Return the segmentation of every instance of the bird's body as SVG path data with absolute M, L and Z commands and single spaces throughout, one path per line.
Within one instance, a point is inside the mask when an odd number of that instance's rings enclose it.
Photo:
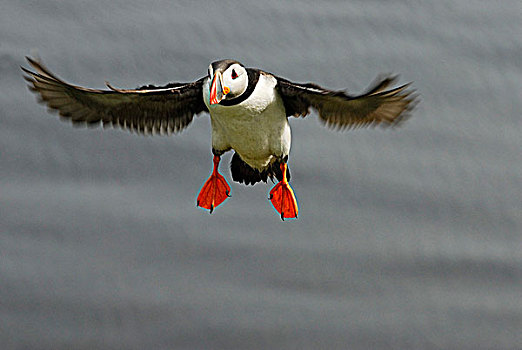
M 52 109 L 58 110 L 61 116 L 77 124 L 99 124 L 116 126 L 147 134 L 168 134 L 182 130 L 190 123 L 195 115 L 205 112 L 210 114 L 212 130 L 212 151 L 214 155 L 214 170 L 197 197 L 197 205 L 212 211 L 230 195 L 230 187 L 218 170 L 221 155 L 230 150 L 236 151 L 231 160 L 232 180 L 249 185 L 275 177 L 280 182 L 269 192 L 272 203 L 283 219 L 297 217 L 298 211 L 296 199 L 288 181 L 290 177 L 287 165 L 291 144 L 291 132 L 287 117 L 305 117 L 311 107 L 317 110 L 320 118 L 326 125 L 341 129 L 380 125 L 397 125 L 414 105 L 415 97 L 405 90 L 408 85 L 386 90 L 395 78 L 385 78 L 379 81 L 363 95 L 351 96 L 341 91 L 331 91 L 314 84 L 297 84 L 258 69 L 246 68 L 239 62 L 232 60 L 214 61 L 209 67 L 207 76 L 190 83 L 172 83 L 163 87 L 148 86 L 131 90 L 117 89 L 107 84 L 110 90 L 97 90 L 71 85 L 58 78 L 37 61 L 27 58 L 36 72 L 23 68 L 31 90 L 38 93 L 43 101 Z
M 263 171 L 275 160 L 275 155 L 286 157 L 290 152 L 291 135 L 290 128 L 282 99 L 275 88 L 277 81 L 273 76 L 261 73 L 255 88 L 249 98 L 239 103 L 230 106 L 217 104 L 210 106 L 209 97 L 209 89 L 202 89 L 205 103 L 209 109 L 212 128 L 212 148 L 220 153 L 233 149 L 243 161 L 256 170 Z M 210 79 L 207 84 L 210 85 Z

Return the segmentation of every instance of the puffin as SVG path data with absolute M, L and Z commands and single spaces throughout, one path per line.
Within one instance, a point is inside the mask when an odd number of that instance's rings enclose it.
M 411 83 L 392 88 L 398 76 L 381 76 L 363 94 L 351 95 L 343 91 L 328 90 L 313 83 L 296 83 L 260 69 L 248 68 L 236 60 L 226 59 L 213 62 L 209 65 L 207 75 L 195 81 L 186 83 L 171 83 L 160 87 L 148 85 L 133 89 L 119 89 L 106 82 L 107 89 L 101 90 L 72 85 L 57 77 L 38 59 L 25 57 L 33 70 L 21 67 L 30 90 L 39 95 L 39 101 L 58 112 L 62 119 L 71 121 L 73 125 L 115 127 L 146 135 L 169 135 L 185 129 L 198 114 L 209 114 L 211 123 L 213 164 L 213 170 L 197 196 L 196 205 L 211 212 L 230 196 L 231 188 L 219 170 L 220 159 L 225 152 L 234 150 L 230 165 L 232 180 L 249 186 L 270 179 L 277 184 L 269 191 L 269 199 L 282 220 L 297 218 L 299 210 L 295 194 L 289 182 L 290 178 L 288 162 L 291 145 L 291 130 L 288 119 L 292 117 L 306 117 L 312 108 L 325 126 L 340 130 L 379 126 L 383 127 L 396 126 L 407 118 L 416 102 L 416 94 L 409 87 Z

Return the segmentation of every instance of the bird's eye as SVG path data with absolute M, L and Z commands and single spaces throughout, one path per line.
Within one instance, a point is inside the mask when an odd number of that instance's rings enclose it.
M 231 75 L 232 79 L 236 79 L 238 76 L 235 70 L 233 68 L 232 73 Z

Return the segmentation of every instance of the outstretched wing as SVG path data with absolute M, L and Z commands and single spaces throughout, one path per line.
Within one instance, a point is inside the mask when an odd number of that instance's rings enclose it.
M 310 113 L 308 108 L 312 107 L 317 110 L 320 118 L 326 125 L 337 129 L 354 128 L 379 125 L 384 126 L 396 125 L 405 118 L 416 103 L 416 98 L 411 91 L 407 91 L 408 84 L 389 90 L 384 90 L 395 81 L 395 77 L 385 78 L 375 84 L 365 93 L 359 96 L 350 96 L 342 91 L 331 91 L 314 84 L 299 84 L 291 82 L 282 78 L 276 77 L 278 82 L 277 88 L 282 97 L 288 116 L 303 117 Z
M 65 82 L 54 75 L 38 61 L 25 57 L 36 72 L 21 67 L 26 74 L 24 78 L 30 83 L 29 89 L 40 95 L 40 101 L 45 103 L 52 109 L 57 110 L 64 119 L 69 119 L 76 125 L 98 125 L 119 127 L 146 134 L 168 134 L 177 132 L 186 127 L 192 120 L 195 114 L 208 110 L 203 102 L 202 89 L 205 78 L 187 84 L 173 83 L 161 88 L 150 86 L 132 90 L 126 90 L 116 89 L 107 84 L 110 90 L 102 90 L 90 89 L 72 85 Z

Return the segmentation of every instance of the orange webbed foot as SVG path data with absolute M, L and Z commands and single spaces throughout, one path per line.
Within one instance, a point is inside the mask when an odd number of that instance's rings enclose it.
M 224 177 L 218 173 L 217 169 L 219 164 L 220 158 L 219 156 L 214 156 L 214 170 L 210 177 L 205 183 L 202 188 L 197 198 L 197 206 L 210 210 L 210 213 L 212 213 L 214 209 L 226 200 L 230 195 L 230 188 Z
M 269 198 L 276 211 L 281 215 L 281 219 L 284 221 L 285 218 L 297 218 L 298 214 L 298 207 L 296 199 L 293 190 L 287 180 L 286 175 L 287 164 L 282 162 L 281 167 L 283 178 L 280 182 L 276 184 L 270 192 Z

